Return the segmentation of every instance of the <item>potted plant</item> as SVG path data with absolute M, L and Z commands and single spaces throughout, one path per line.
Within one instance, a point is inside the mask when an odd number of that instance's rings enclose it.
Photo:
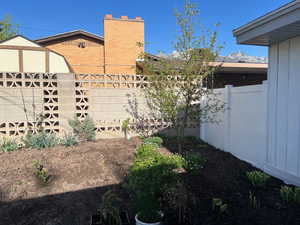
M 163 218 L 163 214 L 159 209 L 159 205 L 157 199 L 153 198 L 154 197 L 149 194 L 148 196 L 147 194 L 143 196 L 139 196 L 137 199 L 137 207 L 139 211 L 138 212 L 135 217 L 136 225 L 160 225 Z
M 183 158 L 177 155 L 164 155 L 157 150 L 157 145 L 143 143 L 137 150 L 136 158 L 134 163 L 130 170 L 128 181 L 128 186 L 135 194 L 138 211 L 135 218 L 136 220 L 136 225 L 160 225 L 163 218 L 163 214 L 161 210 L 161 201 L 160 201 L 168 190 L 176 185 L 177 181 L 177 174 L 175 169 L 182 167 L 183 163 Z

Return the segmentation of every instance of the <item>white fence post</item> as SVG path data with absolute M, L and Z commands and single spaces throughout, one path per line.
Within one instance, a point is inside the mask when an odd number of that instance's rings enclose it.
M 265 153 L 264 166 L 268 163 L 269 147 L 269 130 L 268 125 L 269 127 L 269 122 L 268 103 L 269 105 L 268 96 L 268 90 L 269 86 L 268 85 L 268 81 L 266 80 L 264 81 L 262 86 L 264 91 L 264 95 L 266 104 L 265 105 L 265 138 Z
M 205 135 L 207 127 L 206 123 L 202 123 L 201 120 L 201 118 L 199 122 L 200 124 L 200 139 L 203 139 L 201 140 L 206 141 L 206 135 Z M 202 99 L 202 101 L 199 106 L 200 108 L 202 103 L 203 104 L 205 105 L 207 100 L 206 96 L 205 95 Z
M 231 148 L 230 143 L 230 133 L 231 115 L 230 111 L 231 109 L 231 88 L 234 86 L 230 85 L 226 85 L 225 88 L 224 95 L 224 99 L 226 106 L 224 116 L 224 139 L 225 137 L 224 144 L 224 150 L 230 152 Z

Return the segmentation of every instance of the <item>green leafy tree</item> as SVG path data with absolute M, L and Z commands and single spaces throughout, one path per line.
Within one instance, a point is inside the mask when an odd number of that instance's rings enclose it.
M 6 15 L 1 21 L 0 19 L 0 41 L 5 40 L 18 34 L 19 26 L 19 25 L 14 23 L 11 16 Z
M 205 81 L 215 73 L 219 67 L 211 62 L 215 62 L 222 47 L 217 44 L 217 32 L 206 29 L 198 22 L 199 11 L 196 5 L 188 0 L 186 0 L 183 11 L 181 12 L 177 10 L 175 14 L 179 30 L 179 34 L 174 45 L 177 57 L 170 57 L 154 61 L 146 53 L 144 56 L 143 68 L 147 75 L 149 83 L 145 89 L 145 94 L 148 100 L 148 103 L 152 111 L 156 112 L 157 118 L 161 118 L 172 124 L 176 131 L 179 152 L 182 152 L 182 140 L 185 135 L 185 130 L 188 126 L 188 123 L 211 122 L 217 122 L 215 114 L 224 109 L 224 103 L 218 99 L 211 89 L 205 87 Z

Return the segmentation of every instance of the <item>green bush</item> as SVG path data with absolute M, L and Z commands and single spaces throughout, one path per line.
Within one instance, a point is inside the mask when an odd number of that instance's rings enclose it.
M 73 146 L 78 144 L 78 141 L 76 136 L 72 134 L 68 134 L 62 139 L 61 140 L 61 144 L 65 146 L 66 147 L 68 147 Z
M 15 139 L 3 138 L 2 142 L 0 144 L 0 150 L 4 152 L 9 152 L 17 150 L 20 146 L 19 145 Z
M 198 174 L 203 167 L 206 161 L 206 159 L 201 156 L 201 154 L 193 152 L 189 153 L 188 152 L 185 156 L 185 161 L 184 166 L 183 166 L 185 170 L 189 173 L 194 174 Z
M 26 148 L 35 148 L 40 149 L 53 147 L 59 144 L 59 140 L 54 133 L 47 133 L 46 131 L 42 131 L 40 132 L 35 134 L 28 132 L 27 134 L 22 140 Z
M 81 141 L 92 141 L 96 139 L 96 128 L 94 123 L 91 117 L 87 115 L 85 119 L 81 121 L 75 116 L 73 120 L 69 120 L 69 125 L 72 127 L 73 131 L 73 132 L 80 142 Z
M 251 183 L 254 187 L 264 187 L 269 179 L 270 179 L 270 176 L 263 172 L 259 171 L 251 171 L 246 173 L 247 177 Z
M 33 165 L 34 173 L 39 180 L 44 184 L 47 184 L 48 183 L 50 179 L 50 175 L 48 173 L 47 169 L 45 169 L 43 165 L 37 160 L 33 160 Z
M 213 198 L 212 201 L 212 210 L 216 212 L 220 215 L 225 213 L 227 211 L 228 205 L 223 203 L 222 199 L 218 198 Z
M 158 214 L 159 206 L 159 200 L 168 190 L 176 185 L 178 176 L 174 169 L 181 168 L 184 163 L 184 159 L 178 155 L 164 155 L 157 150 L 157 145 L 153 145 L 152 143 L 146 143 L 138 148 L 135 161 L 130 169 L 128 177 L 128 187 L 136 193 L 137 201 L 139 212 L 138 217 L 144 222 L 157 222 L 157 220 L 160 215 Z
M 100 216 L 100 219 L 99 224 L 112 225 L 121 225 L 122 223 L 122 221 L 120 213 L 120 209 L 119 207 L 121 199 L 111 190 L 107 191 L 107 193 L 106 191 L 102 197 L 102 201 L 101 206 L 98 212 Z
M 280 195 L 283 201 L 288 204 L 293 203 L 295 203 L 300 204 L 300 188 L 298 187 L 293 188 L 288 186 L 282 186 L 280 190 Z
M 163 143 L 163 139 L 160 137 L 149 137 L 145 139 L 144 138 L 144 143 L 153 143 L 159 145 L 157 146 L 161 146 Z
M 146 158 L 157 157 L 161 154 L 157 151 L 158 146 L 155 144 L 150 143 L 146 144 L 142 144 L 137 150 L 136 156 L 136 160 L 140 160 Z

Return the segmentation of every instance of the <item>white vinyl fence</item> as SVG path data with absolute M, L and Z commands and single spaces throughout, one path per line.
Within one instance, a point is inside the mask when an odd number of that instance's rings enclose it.
M 202 124 L 200 132 L 200 136 L 203 140 L 219 149 L 229 152 L 241 159 L 248 162 L 272 175 L 284 180 L 285 182 L 300 185 L 300 176 L 290 176 L 294 173 L 287 167 L 279 171 L 275 165 L 270 165 L 267 159 L 268 154 L 274 150 L 272 149 L 268 149 L 267 142 L 268 144 L 267 101 L 268 86 L 266 81 L 262 85 L 258 85 L 239 87 L 234 87 L 229 85 L 222 89 L 216 89 L 215 91 L 218 95 L 219 98 L 225 102 L 228 109 L 218 115 L 219 119 L 223 121 L 218 124 Z M 293 153 L 297 159 L 299 153 L 299 149 Z M 279 160 L 284 160 L 284 156 L 283 158 Z

